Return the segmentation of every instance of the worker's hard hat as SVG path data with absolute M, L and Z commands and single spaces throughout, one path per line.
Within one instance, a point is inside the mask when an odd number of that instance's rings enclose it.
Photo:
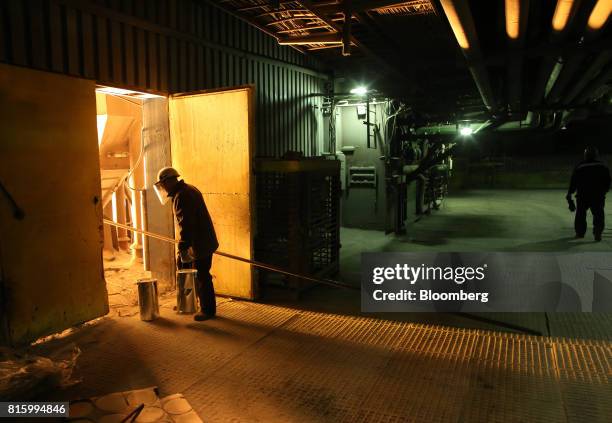
M 172 167 L 165 167 L 161 169 L 160 169 L 157 176 L 157 183 L 158 183 L 171 178 L 178 178 L 180 175 L 177 170 Z

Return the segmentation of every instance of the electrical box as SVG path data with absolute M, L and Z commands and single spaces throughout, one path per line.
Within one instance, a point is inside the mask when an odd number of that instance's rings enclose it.
M 377 188 L 377 181 L 376 166 L 351 166 L 349 169 L 349 187 L 366 187 Z

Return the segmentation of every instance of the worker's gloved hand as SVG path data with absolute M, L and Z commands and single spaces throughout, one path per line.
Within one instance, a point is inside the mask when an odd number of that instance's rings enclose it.
M 179 253 L 180 260 L 182 264 L 192 263 L 194 260 L 194 258 L 190 253 L 188 249 L 184 250 L 180 250 Z
M 567 197 L 566 195 L 566 199 L 568 203 L 568 207 L 570 211 L 570 212 L 574 212 L 576 209 L 576 205 L 573 199 L 569 194 Z

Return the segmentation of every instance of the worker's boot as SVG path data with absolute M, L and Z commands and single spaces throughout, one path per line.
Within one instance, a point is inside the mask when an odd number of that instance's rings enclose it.
M 194 315 L 194 320 L 197 321 L 203 321 L 208 320 L 212 318 L 214 318 L 214 316 L 211 316 L 202 312 L 199 312 Z
M 594 233 L 594 238 L 595 242 L 599 242 L 602 241 L 602 234 L 600 233 L 596 233 L 595 235 Z
M 584 234 L 580 235 L 582 234 L 575 234 L 575 238 L 574 236 L 575 239 L 580 239 L 584 238 Z

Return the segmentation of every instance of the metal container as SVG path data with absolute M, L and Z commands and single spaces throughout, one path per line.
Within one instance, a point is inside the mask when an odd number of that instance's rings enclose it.
M 156 319 L 159 315 L 158 288 L 156 279 L 142 279 L 137 281 L 138 289 L 138 297 L 141 321 L 151 321 Z
M 197 311 L 196 290 L 196 285 L 195 280 L 197 276 L 197 270 L 193 269 L 182 269 L 177 271 L 177 313 L 194 313 Z

